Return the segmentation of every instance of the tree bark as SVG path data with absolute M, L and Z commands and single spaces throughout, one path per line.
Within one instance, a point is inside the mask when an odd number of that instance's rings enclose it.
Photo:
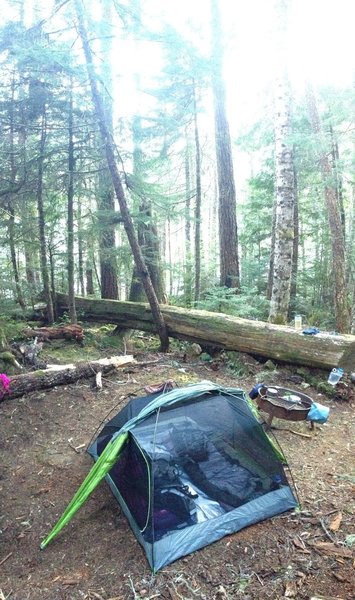
M 98 361 L 86 362 L 78 363 L 70 365 L 55 365 L 46 370 L 33 372 L 21 375 L 14 376 L 10 378 L 10 383 L 9 390 L 5 392 L 1 390 L 0 397 L 0 402 L 8 399 L 12 399 L 34 391 L 51 388 L 60 385 L 70 384 L 80 379 L 93 377 L 100 372 L 106 374 L 112 371 L 116 368 L 135 361 L 131 355 L 126 356 L 118 356 L 107 359 L 102 359 Z
M 94 283 L 93 270 L 89 265 L 87 261 L 86 272 L 86 294 L 89 295 L 94 295 L 95 292 L 94 287 Z
M 83 329 L 80 325 L 76 324 L 72 324 L 55 327 L 44 327 L 27 329 L 23 331 L 23 335 L 30 338 L 34 337 L 38 337 L 45 340 L 54 339 L 74 339 L 78 341 L 82 341 L 84 337 L 84 333 Z M 68 295 L 69 303 L 70 301 L 69 297 Z
M 272 286 L 270 302 L 269 320 L 274 323 L 281 324 L 286 324 L 288 319 L 292 278 L 292 262 L 294 239 L 295 195 L 293 149 L 290 137 L 292 132 L 291 119 L 291 91 L 287 71 L 287 66 L 284 58 L 286 54 L 286 39 L 288 8 L 289 2 L 284 0 L 278 0 L 276 17 L 278 21 L 276 36 L 280 64 L 278 68 L 278 78 L 275 86 L 274 109 L 275 155 L 275 224 L 274 259 L 272 279 Z
M 314 336 L 305 335 L 289 327 L 238 318 L 223 314 L 163 305 L 161 310 L 165 320 L 169 336 L 205 345 L 211 345 L 230 350 L 235 350 L 284 362 L 328 369 L 339 365 L 346 370 L 353 370 L 355 358 L 355 336 L 319 334 Z M 156 327 L 148 304 L 105 300 L 98 300 L 76 297 L 76 307 L 82 311 L 84 320 L 117 324 L 123 328 L 134 329 L 156 333 Z M 58 293 L 57 302 L 59 312 L 67 311 L 68 304 L 68 296 Z
M 72 89 L 73 83 L 71 78 L 71 87 L 69 93 L 68 135 L 68 175 L 67 198 L 67 225 L 68 229 L 67 248 L 68 287 L 69 303 L 69 315 L 71 323 L 77 323 L 77 318 L 75 304 L 74 273 L 75 269 L 74 260 L 74 169 L 75 165 L 73 127 L 73 91 Z
M 115 225 L 110 220 L 115 211 L 114 191 L 105 154 L 105 149 L 100 145 L 101 161 L 98 181 L 98 209 L 100 240 L 99 247 L 101 294 L 101 298 L 114 299 L 119 298 L 117 273 L 118 269 L 117 262 Z M 112 53 L 112 33 L 111 29 L 112 17 L 111 0 L 105 0 L 102 4 L 102 26 L 110 29 L 104 32 L 100 41 L 102 56 L 100 79 L 102 79 L 101 96 L 106 126 L 112 137 L 113 131 L 113 100 L 112 65 L 113 58 Z
M 355 182 L 353 181 L 351 189 L 351 201 L 350 224 L 350 233 L 349 237 L 350 241 L 349 269 L 349 274 L 348 276 L 350 292 L 352 300 L 351 334 L 355 334 Z M 353 172 L 355 172 L 355 142 L 353 148 Z
M 47 319 L 49 324 L 54 323 L 54 313 L 52 295 L 50 287 L 46 247 L 45 224 L 45 218 L 43 196 L 43 183 L 44 161 L 44 152 L 46 140 L 46 120 L 45 109 L 44 107 L 41 122 L 41 129 L 38 160 L 37 189 L 37 200 L 38 222 L 40 249 L 40 256 L 42 279 L 44 294 L 47 305 Z
M 21 286 L 18 266 L 16 257 L 15 236 L 15 212 L 13 204 L 13 198 L 11 194 L 9 194 L 8 209 L 9 218 L 8 223 L 8 230 L 11 261 L 13 269 L 16 293 L 16 300 L 24 311 L 26 307 L 25 302 Z M 14 116 L 15 94 L 15 84 L 14 79 L 12 79 L 11 90 L 10 119 L 9 136 L 10 134 L 10 154 L 11 176 L 11 183 L 14 187 L 16 183 L 16 175 L 17 169 L 15 163 L 15 149 Z
M 15 215 L 13 207 L 10 201 L 8 204 L 8 215 L 9 213 L 8 229 L 10 252 L 12 266 L 15 284 L 16 294 L 16 301 L 24 311 L 26 306 L 22 291 L 17 261 L 16 257 L 15 236 L 14 232 L 15 226 Z
M 292 312 L 295 307 L 297 292 L 298 261 L 299 253 L 300 228 L 299 217 L 298 187 L 296 171 L 294 169 L 294 229 L 293 242 L 292 263 L 291 278 L 290 301 L 289 309 L 288 314 L 288 320 L 291 320 L 292 316 Z
M 192 255 L 191 232 L 191 201 L 192 197 L 191 172 L 190 143 L 189 139 L 188 128 L 185 129 L 185 158 L 184 162 L 185 182 L 185 207 L 184 211 L 185 229 L 185 253 L 184 276 L 184 302 L 185 306 L 190 307 L 192 304 L 193 293 L 192 295 L 192 284 L 193 280 L 192 269 Z
M 84 243 L 82 227 L 83 227 L 82 220 L 82 211 L 81 200 L 79 197 L 77 205 L 77 212 L 78 234 L 78 275 L 79 283 L 80 295 L 85 295 L 84 272 Z
M 238 239 L 236 211 L 236 197 L 230 132 L 226 109 L 226 97 L 225 86 L 222 74 L 223 66 L 223 39 L 221 27 L 218 0 L 211 0 L 212 26 L 212 58 L 213 62 L 212 83 L 214 106 L 214 113 L 217 173 L 218 177 L 219 217 L 220 265 L 220 285 L 240 290 L 239 270 Z
M 195 241 L 194 245 L 195 249 L 195 275 L 194 298 L 194 302 L 196 303 L 200 300 L 201 282 L 201 212 L 202 198 L 201 175 L 201 158 L 200 139 L 197 115 L 196 84 L 194 79 L 192 83 L 193 105 L 193 121 L 194 129 L 195 151 L 195 166 L 196 188 L 195 213 Z
M 333 174 L 323 134 L 315 96 L 312 88 L 308 84 L 307 93 L 307 101 L 311 124 L 314 133 L 316 137 L 317 149 L 319 157 L 321 173 L 324 187 L 324 200 L 328 215 L 328 219 L 331 236 L 332 260 L 332 274 L 334 282 L 334 304 L 336 327 L 339 332 L 350 332 L 350 309 L 347 297 L 345 249 L 345 244 L 341 216 Z
M 138 243 L 132 219 L 128 207 L 117 165 L 113 140 L 109 130 L 106 124 L 104 110 L 98 89 L 96 79 L 96 75 L 93 68 L 93 58 L 82 13 L 83 4 L 76 0 L 76 7 L 80 38 L 82 42 L 90 81 L 93 102 L 95 107 L 98 123 L 103 142 L 105 146 L 106 157 L 117 199 L 119 203 L 121 214 L 136 266 L 144 287 L 160 339 L 162 351 L 167 351 L 169 346 L 169 339 L 164 321 L 148 270 Z

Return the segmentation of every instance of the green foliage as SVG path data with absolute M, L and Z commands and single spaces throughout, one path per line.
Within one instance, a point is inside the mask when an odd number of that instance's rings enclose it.
M 248 319 L 267 320 L 268 310 L 268 302 L 265 297 L 258 293 L 256 289 L 250 289 L 242 288 L 241 293 L 236 295 L 235 290 L 225 287 L 217 287 L 217 286 L 204 293 L 201 301 L 197 304 L 196 308 L 214 312 L 219 312 Z
M 212 360 L 212 356 L 208 353 L 206 352 L 202 352 L 199 357 L 199 359 L 203 362 L 211 362 Z
M 69 315 L 67 312 L 63 312 L 63 314 L 57 318 L 55 325 L 63 325 L 70 324 L 71 320 Z
M 0 329 L 3 334 L 7 340 L 8 344 L 14 341 L 23 337 L 22 332 L 25 327 L 24 323 L 21 321 L 14 320 L 10 318 L 2 312 L 0 315 Z
M 226 360 L 226 364 L 229 370 L 234 376 L 239 377 L 243 377 L 248 375 L 249 373 L 248 369 L 241 359 L 239 352 L 230 351 L 224 353 L 225 358 Z

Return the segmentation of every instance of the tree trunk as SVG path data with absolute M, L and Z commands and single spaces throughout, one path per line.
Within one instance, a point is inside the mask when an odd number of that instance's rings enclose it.
M 192 84 L 193 102 L 193 114 L 195 149 L 195 166 L 196 188 L 195 211 L 195 279 L 194 300 L 195 304 L 199 301 L 201 288 L 201 208 L 202 200 L 201 177 L 201 157 L 200 140 L 197 116 L 196 87 L 195 80 Z
M 312 129 L 316 137 L 317 145 L 324 188 L 324 199 L 328 215 L 328 219 L 331 236 L 332 258 L 332 274 L 334 282 L 334 304 L 336 324 L 337 331 L 342 333 L 350 331 L 350 309 L 347 298 L 345 247 L 345 243 L 339 205 L 337 197 L 336 188 L 334 183 L 332 169 L 322 133 L 321 123 L 314 93 L 310 85 L 308 85 L 307 92 L 307 99 Z
M 271 242 L 269 264 L 267 291 L 266 296 L 269 301 L 271 300 L 273 284 L 274 269 L 275 253 L 275 248 L 276 226 L 276 205 L 275 200 L 273 204 L 272 221 Z
M 221 27 L 218 0 L 211 0 L 212 24 L 212 58 L 213 62 L 212 83 L 214 103 L 214 114 L 217 170 L 218 180 L 219 210 L 220 273 L 220 285 L 240 290 L 237 223 L 236 214 L 236 197 L 229 125 L 226 112 L 226 97 L 225 86 L 222 74 L 223 66 L 223 39 Z
M 95 291 L 94 288 L 94 284 L 93 269 L 87 262 L 86 269 L 86 294 L 90 296 L 90 295 L 94 295 Z
M 75 304 L 74 273 L 74 188 L 74 172 L 75 164 L 73 130 L 73 105 L 72 82 L 71 78 L 70 86 L 71 84 L 69 102 L 68 127 L 68 176 L 67 199 L 67 225 L 68 229 L 67 248 L 68 287 L 69 305 L 69 315 L 71 323 L 77 323 L 77 318 Z
M 319 334 L 314 336 L 305 335 L 290 327 L 274 325 L 269 323 L 238 318 L 223 314 L 164 305 L 161 309 L 168 330 L 169 336 L 205 345 L 215 346 L 229 350 L 235 350 L 284 362 L 328 369 L 338 365 L 349 371 L 353 369 L 355 357 L 355 336 Z M 124 328 L 141 330 L 156 333 L 157 329 L 148 304 L 83 298 L 76 297 L 76 307 L 82 311 L 83 319 L 98 322 L 117 324 Z M 66 311 L 68 306 L 68 297 L 63 294 L 56 294 L 59 311 Z
M 54 323 L 54 313 L 48 268 L 46 247 L 45 224 L 45 220 L 43 196 L 43 182 L 44 160 L 44 154 L 46 138 L 46 122 L 45 111 L 42 116 L 41 132 L 39 148 L 37 183 L 37 200 L 38 222 L 40 249 L 40 256 L 42 279 L 45 299 L 47 306 L 47 319 L 49 324 Z
M 0 398 L 0 402 L 8 399 L 12 399 L 34 391 L 51 388 L 56 386 L 69 384 L 84 378 L 87 379 L 95 376 L 100 372 L 106 374 L 117 368 L 133 362 L 133 357 L 129 355 L 125 356 L 119 356 L 103 359 L 97 361 L 77 363 L 70 365 L 56 365 L 45 370 L 14 376 L 10 378 L 9 390 L 4 393 Z
M 48 240 L 48 251 L 49 265 L 50 269 L 49 272 L 50 280 L 50 284 L 52 303 L 55 296 L 56 291 L 55 280 L 55 258 L 54 260 L 55 252 L 55 245 L 52 240 Z M 61 286 L 63 290 L 67 282 L 64 278 L 64 272 L 62 271 L 61 275 L 62 279 L 62 284 Z M 54 321 L 56 318 L 56 308 L 53 303 L 53 315 Z
M 116 226 L 112 222 L 110 218 L 115 211 L 114 191 L 105 154 L 105 149 L 100 146 L 100 151 L 102 156 L 99 174 L 98 205 L 98 214 L 100 237 L 99 247 L 100 265 L 101 298 L 118 299 L 118 289 L 116 245 Z M 110 0 L 103 0 L 102 26 L 110 28 L 101 38 L 102 57 L 100 79 L 103 83 L 100 94 L 102 105 L 103 114 L 108 133 L 112 140 L 113 130 L 113 111 L 112 100 L 113 96 L 112 73 L 112 36 L 111 27 L 112 17 Z
M 16 296 L 16 300 L 23 310 L 26 308 L 20 281 L 18 266 L 16 258 L 15 235 L 15 213 L 13 205 L 13 198 L 10 198 L 8 202 L 8 211 L 9 215 L 8 226 L 8 230 L 10 250 L 11 260 L 15 282 Z M 10 126 L 9 130 L 10 138 L 10 154 L 11 176 L 11 185 L 15 187 L 16 181 L 16 173 L 15 156 L 14 123 L 15 88 L 15 84 L 14 79 L 12 79 L 11 90 L 10 119 Z
M 36 224 L 35 206 L 29 194 L 25 194 L 24 201 L 21 205 L 21 218 L 22 234 L 24 242 L 25 269 L 27 287 L 31 300 L 32 307 L 35 303 L 35 299 L 40 288 L 39 273 L 39 266 L 38 243 L 38 228 Z
M 295 169 L 294 171 L 294 218 L 293 220 L 294 224 L 293 243 L 292 260 L 291 279 L 290 298 L 290 302 L 288 314 L 288 319 L 291 320 L 292 316 L 292 312 L 295 308 L 297 289 L 298 264 L 299 250 L 300 231 L 299 230 L 299 213 L 298 192 L 297 177 Z
M 294 236 L 295 199 L 293 153 L 290 143 L 291 128 L 289 87 L 287 80 L 281 80 L 277 89 L 277 94 L 275 110 L 276 115 L 275 130 L 275 198 L 276 207 L 274 260 L 269 320 L 275 323 L 283 324 L 287 323 L 292 277 L 292 263 Z
M 145 235 L 147 226 L 148 211 L 150 213 L 150 208 L 144 196 L 142 177 L 142 161 L 143 163 L 141 144 L 141 137 L 142 135 L 140 118 L 136 116 L 133 120 L 132 127 L 133 149 L 133 189 L 132 189 L 134 200 L 138 205 L 137 208 L 139 215 L 137 226 L 137 240 L 145 259 L 147 250 Z M 129 300 L 135 302 L 146 301 L 146 297 L 142 281 L 139 277 L 136 265 L 134 265 L 129 295 Z
M 350 243 L 349 268 L 349 274 L 348 276 L 350 292 L 352 300 L 351 334 L 355 334 L 355 181 L 353 181 L 351 188 L 351 201 L 350 224 L 350 232 L 349 237 Z M 353 145 L 353 172 L 355 172 L 355 142 Z
M 19 274 L 16 256 L 15 237 L 14 231 L 15 225 L 15 217 L 14 210 L 10 202 L 8 208 L 9 217 L 8 226 L 9 244 L 10 248 L 11 262 L 12 266 L 16 292 L 16 301 L 24 311 L 26 306 L 21 287 Z
M 100 95 L 97 87 L 96 76 L 93 66 L 94 63 L 92 53 L 89 44 L 82 11 L 83 3 L 76 0 L 76 8 L 80 38 L 82 42 L 89 76 L 93 101 L 95 108 L 100 131 L 105 148 L 106 156 L 108 165 L 119 206 L 125 229 L 130 245 L 139 276 L 142 280 L 147 297 L 160 338 L 162 351 L 167 351 L 169 346 L 169 340 L 165 324 L 152 283 L 151 279 L 138 243 L 131 216 L 129 211 L 119 173 L 116 160 L 114 144 L 109 129 L 106 124 L 105 114 Z
M 331 143 L 331 164 L 333 172 L 333 177 L 339 208 L 343 232 L 344 240 L 346 236 L 346 220 L 344 203 L 343 190 L 343 181 L 342 174 L 340 169 L 339 148 L 338 142 L 335 138 L 334 133 L 334 129 L 330 123 L 329 130 L 330 137 Z
M 287 323 L 292 279 L 292 262 L 294 238 L 295 196 L 293 150 L 290 137 L 292 132 L 291 119 L 291 92 L 285 63 L 281 58 L 285 56 L 286 48 L 285 40 L 287 23 L 287 11 L 288 3 L 283 0 L 279 0 L 277 14 L 279 22 L 276 36 L 280 56 L 281 63 L 275 88 L 274 109 L 275 117 L 275 203 L 276 207 L 275 214 L 275 235 L 274 258 L 271 296 L 270 303 L 269 320 L 274 323 L 283 324 Z
M 78 235 L 78 273 L 79 283 L 80 295 L 85 296 L 84 271 L 84 245 L 83 232 L 82 213 L 81 200 L 79 197 L 77 205 L 78 209 L 77 210 Z
M 192 306 L 192 283 L 193 279 L 192 274 L 192 256 L 191 233 L 191 195 L 192 197 L 191 174 L 190 147 L 188 129 L 188 128 L 185 129 L 185 159 L 184 163 L 185 169 L 185 208 L 184 212 L 185 226 L 185 253 L 184 276 L 184 302 L 187 307 Z

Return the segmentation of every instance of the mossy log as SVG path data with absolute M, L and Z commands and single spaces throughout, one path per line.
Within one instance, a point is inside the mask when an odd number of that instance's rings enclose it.
M 170 337 L 199 343 L 201 345 L 211 345 L 228 350 L 235 350 L 253 355 L 266 357 L 277 361 L 326 369 L 338 366 L 343 367 L 345 371 L 354 371 L 355 359 L 355 335 L 339 335 L 319 334 L 312 336 L 303 334 L 290 327 L 275 325 L 264 322 L 244 319 L 223 314 L 164 305 L 160 306 Z M 81 314 L 84 320 L 116 324 L 123 328 L 139 330 L 156 333 L 149 305 L 142 303 L 137 303 L 76 297 L 76 308 Z M 65 294 L 57 293 L 57 306 L 59 313 L 68 310 L 68 298 Z
M 74 324 L 68 324 L 55 327 L 54 326 L 48 327 L 43 327 L 26 329 L 22 332 L 25 337 L 37 337 L 42 340 L 47 341 L 54 339 L 60 339 L 75 340 L 79 342 L 83 341 L 84 335 L 83 329 L 80 325 Z
M 48 366 L 46 370 L 40 370 L 10 377 L 9 390 L 0 389 L 0 401 L 19 397 L 31 392 L 51 388 L 56 386 L 69 384 L 84 378 L 96 377 L 99 372 L 107 374 L 117 368 L 135 361 L 130 354 L 125 356 L 116 356 L 95 361 L 74 363 L 74 364 Z

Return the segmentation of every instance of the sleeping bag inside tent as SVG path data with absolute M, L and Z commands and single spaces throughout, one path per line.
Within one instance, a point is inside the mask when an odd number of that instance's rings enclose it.
M 88 450 L 98 465 L 104 463 L 99 472 L 88 478 L 83 488 L 91 487 L 89 492 L 79 490 L 76 496 L 80 505 L 104 475 L 144 550 L 150 565 L 154 572 L 177 559 L 252 524 L 294 508 L 298 504 L 284 472 L 284 459 L 265 433 L 243 391 L 220 387 L 208 381 L 163 393 L 133 399 L 113 419 L 106 424 Z M 65 523 L 78 507 L 74 507 Z M 51 539 L 50 534 L 42 547 Z

